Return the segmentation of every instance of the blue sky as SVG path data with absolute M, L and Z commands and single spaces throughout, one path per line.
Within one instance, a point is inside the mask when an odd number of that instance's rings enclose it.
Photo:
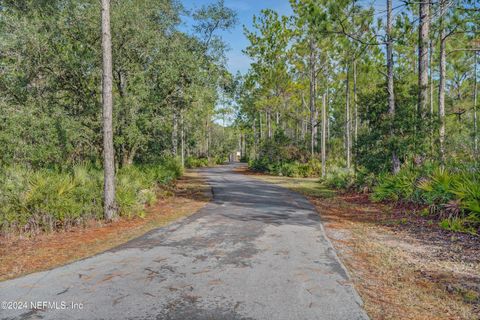
M 262 9 L 268 8 L 273 9 L 279 13 L 279 14 L 288 15 L 292 13 L 292 11 L 288 0 L 225 0 L 225 6 L 230 8 L 236 11 L 238 16 L 238 25 L 233 29 L 219 34 L 228 45 L 230 49 L 227 53 L 228 63 L 228 69 L 235 74 L 238 71 L 244 73 L 248 70 L 250 62 L 249 58 L 242 54 L 242 50 L 248 46 L 248 41 L 243 33 L 243 25 L 247 26 L 247 29 L 251 27 L 253 15 L 258 15 Z M 182 0 L 182 2 L 187 9 L 193 10 L 207 4 L 215 2 L 214 0 Z
M 251 29 L 253 15 L 258 15 L 262 9 L 268 8 L 276 11 L 282 15 L 290 15 L 292 11 L 289 0 L 224 0 L 226 6 L 236 11 L 238 16 L 238 23 L 236 27 L 229 31 L 222 32 L 219 34 L 228 45 L 230 49 L 227 53 L 228 65 L 228 69 L 234 74 L 238 71 L 244 73 L 249 69 L 250 59 L 241 52 L 248 46 L 248 41 L 243 33 L 243 25 Z M 356 2 L 366 6 L 373 5 L 374 9 L 378 13 L 377 17 L 385 16 L 386 0 L 360 0 Z M 181 0 L 185 8 L 192 11 L 208 4 L 215 2 L 215 0 Z M 400 0 L 393 0 L 394 15 L 402 11 L 402 8 L 395 8 L 400 4 Z

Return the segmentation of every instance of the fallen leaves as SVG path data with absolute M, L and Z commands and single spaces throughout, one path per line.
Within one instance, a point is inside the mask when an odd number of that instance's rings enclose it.
M 176 220 L 194 213 L 205 205 L 210 199 L 211 195 L 210 190 L 203 178 L 194 172 L 188 172 L 177 181 L 174 188 L 163 194 L 155 205 L 146 209 L 145 217 L 122 218 L 112 223 L 106 223 L 98 221 L 90 221 L 87 226 L 71 228 L 71 230 L 38 235 L 34 237 L 27 237 L 19 235 L 0 237 L 0 281 L 26 274 L 52 268 L 108 250 L 143 234 L 151 230 L 168 224 Z

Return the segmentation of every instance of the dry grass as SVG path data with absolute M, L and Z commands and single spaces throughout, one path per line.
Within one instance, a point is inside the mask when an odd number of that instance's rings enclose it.
M 107 224 L 92 220 L 87 228 L 81 227 L 73 228 L 67 231 L 39 235 L 32 238 L 26 238 L 19 236 L 0 237 L 0 281 L 20 276 L 26 274 L 52 268 L 105 251 L 143 234 L 155 228 L 164 226 L 174 221 L 192 214 L 201 208 L 209 201 L 211 196 L 210 189 L 204 180 L 196 172 L 187 172 L 184 177 L 178 180 L 172 190 L 168 190 L 154 206 L 147 208 L 145 217 L 123 218 L 111 223 Z
M 385 222 L 390 219 L 386 212 L 392 211 L 387 207 L 370 203 L 364 196 L 362 201 L 353 201 L 349 195 L 337 195 L 332 197 L 319 183 L 312 183 L 311 179 L 294 179 L 254 174 L 257 178 L 280 185 L 305 194 L 316 207 L 322 218 L 327 234 L 337 250 L 341 259 L 349 270 L 356 287 L 364 301 L 366 310 L 372 319 L 480 319 L 480 260 L 480 252 L 476 249 L 468 253 L 471 259 L 464 259 L 466 250 L 457 244 L 446 241 L 426 241 L 427 235 L 418 236 L 401 228 L 403 220 Z M 451 258 L 449 254 L 452 250 L 465 251 L 457 257 Z
M 234 171 L 240 174 L 250 175 L 255 177 L 260 178 L 264 181 L 272 183 L 279 184 L 285 187 L 295 191 L 303 194 L 307 194 L 312 196 L 325 197 L 331 197 L 335 195 L 333 191 L 323 187 L 318 183 L 319 179 L 317 178 L 298 178 L 286 177 L 278 176 L 266 175 L 248 170 L 244 165 L 240 167 L 236 167 Z

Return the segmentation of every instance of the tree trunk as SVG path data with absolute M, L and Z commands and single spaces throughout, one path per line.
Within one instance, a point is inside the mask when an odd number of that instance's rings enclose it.
M 477 99 L 478 95 L 477 80 L 477 53 L 475 50 L 474 55 L 474 117 L 473 121 L 474 121 L 473 125 L 474 131 L 474 154 L 475 158 L 478 158 L 478 134 L 477 129 L 478 131 L 477 116 Z
M 330 119 L 328 115 L 329 113 L 329 88 L 327 85 L 326 95 L 326 99 L 327 107 L 326 105 L 327 111 L 327 118 L 326 122 L 327 130 L 327 143 L 329 142 L 330 136 Z
M 240 135 L 240 158 L 239 160 L 243 159 L 245 155 L 245 142 L 244 135 L 242 132 Z
M 354 137 L 355 143 L 357 142 L 358 132 L 358 116 L 357 97 L 357 70 L 356 59 L 353 63 L 353 92 L 354 96 L 353 100 L 354 104 Z
M 446 62 L 446 34 L 444 24 L 445 5 L 445 1 L 443 0 L 440 3 L 440 50 L 439 54 L 440 56 L 439 69 L 440 73 L 439 78 L 439 93 L 438 97 L 439 119 L 440 123 L 439 134 L 439 144 L 440 160 L 443 165 L 445 162 L 445 151 L 444 147 L 445 139 L 445 84 Z
M 185 139 L 184 120 L 183 115 L 184 114 L 180 113 L 180 122 L 181 132 L 180 136 L 181 140 L 181 162 L 182 168 L 184 167 L 185 163 Z
M 173 112 L 173 120 L 172 139 L 172 153 L 175 158 L 178 154 L 177 150 L 178 146 L 178 114 L 176 108 L 175 109 Z
M 211 153 L 210 151 L 211 145 L 211 127 L 210 122 L 208 126 L 207 137 L 207 158 L 209 158 Z
M 306 123 L 308 123 L 308 120 L 306 115 L 304 119 L 302 116 L 301 125 L 301 134 L 302 144 L 305 146 L 307 144 L 306 137 Z M 302 103 L 302 112 L 307 108 L 305 98 L 303 91 L 302 91 L 301 95 Z
M 132 147 L 130 151 L 128 153 L 127 163 L 125 164 L 129 165 L 133 164 L 134 159 L 137 151 L 138 149 L 138 145 L 135 143 Z
M 428 100 L 428 57 L 429 35 L 430 15 L 429 11 L 430 6 L 429 1 L 423 0 L 419 4 L 419 15 L 420 19 L 418 51 L 418 77 L 419 91 L 417 111 L 417 116 L 422 119 L 427 108 Z
M 326 94 L 323 94 L 322 113 L 322 127 L 321 148 L 322 168 L 322 177 L 326 177 L 326 134 L 327 130 L 326 129 L 327 121 Z
M 346 115 L 345 140 L 346 152 L 347 168 L 351 168 L 351 142 L 350 115 L 350 101 L 349 73 L 349 66 L 347 62 L 346 73 Z
M 254 153 L 256 154 L 257 150 L 258 140 L 258 136 L 256 126 L 256 117 L 254 117 L 253 120 L 252 128 L 253 134 Z
M 315 98 L 315 72 L 316 74 L 315 65 L 315 59 L 314 44 L 312 39 L 310 42 L 310 85 L 309 83 L 310 97 L 309 101 L 310 107 L 310 134 L 311 132 L 310 141 L 310 146 L 312 159 L 314 157 L 315 147 L 316 129 L 315 131 L 316 125 L 316 120 L 315 115 L 316 117 Z
M 392 123 L 390 133 L 393 139 L 394 132 L 393 127 L 395 119 L 395 106 L 394 83 L 394 77 L 393 44 L 391 32 L 392 28 L 392 0 L 387 0 L 387 26 L 386 30 L 387 38 L 386 50 L 387 54 L 387 80 L 388 102 L 388 109 L 390 117 Z M 392 173 L 398 173 L 400 169 L 400 163 L 395 148 L 392 151 Z
M 271 139 L 272 135 L 271 117 L 271 115 L 270 111 L 267 111 L 267 119 L 268 139 Z
M 260 141 L 263 141 L 263 133 L 262 118 L 262 114 L 260 111 L 259 116 L 259 125 L 260 137 Z
M 433 72 L 433 42 L 431 39 L 430 43 L 429 56 L 429 71 L 430 93 L 430 120 L 434 119 L 433 118 L 434 110 L 434 93 Z M 434 151 L 434 128 L 432 127 L 431 130 L 430 135 L 431 153 L 433 157 Z
M 207 156 L 208 156 L 208 114 L 205 119 L 205 147 L 204 151 Z
M 110 0 L 102 0 L 102 46 L 103 64 L 102 87 L 103 120 L 104 166 L 104 219 L 111 220 L 116 216 L 115 191 L 115 164 L 114 157 L 112 113 L 113 106 L 112 85 L 112 48 L 110 24 Z
M 209 155 L 210 142 L 209 125 L 209 116 L 207 113 L 207 115 L 205 123 L 205 153 L 208 159 Z

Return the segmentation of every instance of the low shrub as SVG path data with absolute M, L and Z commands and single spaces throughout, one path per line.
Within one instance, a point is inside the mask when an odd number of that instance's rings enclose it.
M 477 234 L 475 227 L 470 223 L 472 222 L 468 220 L 470 219 L 462 218 L 458 218 L 451 217 L 453 218 L 446 218 L 441 220 L 439 224 L 441 228 L 445 229 L 446 230 L 457 232 L 468 233 L 473 235 Z
M 226 156 L 222 156 L 216 155 L 218 156 L 211 157 L 209 160 L 209 165 L 220 165 L 224 164 L 228 161 L 228 157 Z
M 305 163 L 302 163 L 298 161 L 286 162 L 273 163 L 269 162 L 267 158 L 263 157 L 256 160 L 250 160 L 249 165 L 250 169 L 257 171 L 269 173 L 274 175 L 292 177 L 319 177 L 321 174 L 321 162 L 316 159 L 312 159 Z
M 418 172 L 409 168 L 405 168 L 395 175 L 389 174 L 384 174 L 379 176 L 377 185 L 373 188 L 373 192 L 371 196 L 372 200 L 377 201 L 385 201 L 385 200 L 397 202 L 397 201 L 404 202 L 411 202 L 418 198 L 418 190 L 416 185 L 419 177 Z
M 460 167 L 450 166 L 455 169 L 449 170 L 429 164 L 418 168 L 410 166 L 403 167 L 397 175 L 387 174 L 380 176 L 371 196 L 373 201 L 385 201 L 406 202 L 428 206 L 430 213 L 436 214 L 441 220 L 440 226 L 449 230 L 472 233 L 480 224 L 480 172 L 474 167 Z
M 187 157 L 185 161 L 185 167 L 190 168 L 195 168 L 206 167 L 209 165 L 209 161 L 208 158 L 204 157 L 200 158 L 192 157 Z
M 331 168 L 327 174 L 326 177 L 321 179 L 321 181 L 325 186 L 329 188 L 345 190 L 353 187 L 355 182 L 353 172 L 345 168 Z
M 476 172 L 470 173 L 465 172 L 459 175 L 457 179 L 453 185 L 453 189 L 451 191 L 460 202 L 460 207 L 470 213 L 470 218 L 476 221 L 480 221 L 480 174 L 477 170 Z
M 224 164 L 227 160 L 227 157 L 221 156 L 217 156 L 213 157 L 209 157 L 211 158 L 203 157 L 187 157 L 185 161 L 185 167 L 188 168 L 199 168 L 213 166 Z
M 431 174 L 425 177 L 422 177 L 418 184 L 418 188 L 422 191 L 422 199 L 425 204 L 432 205 L 438 205 L 447 203 L 455 198 L 453 191 L 453 187 L 456 180 L 457 176 L 444 169 L 439 167 Z
M 3 182 L 0 186 L 0 228 L 2 232 L 15 231 L 48 231 L 72 225 L 77 225 L 89 219 L 103 219 L 103 171 L 91 167 L 82 165 L 78 165 L 66 171 L 43 169 L 37 171 L 17 166 L 0 169 L 0 177 Z M 118 170 L 116 177 L 116 199 L 120 215 L 129 216 L 135 214 L 143 214 L 143 209 L 146 204 L 152 204 L 156 199 L 157 188 L 161 185 L 169 183 L 182 174 L 182 169 L 178 162 L 173 160 L 165 160 L 161 163 L 154 165 L 129 166 Z

